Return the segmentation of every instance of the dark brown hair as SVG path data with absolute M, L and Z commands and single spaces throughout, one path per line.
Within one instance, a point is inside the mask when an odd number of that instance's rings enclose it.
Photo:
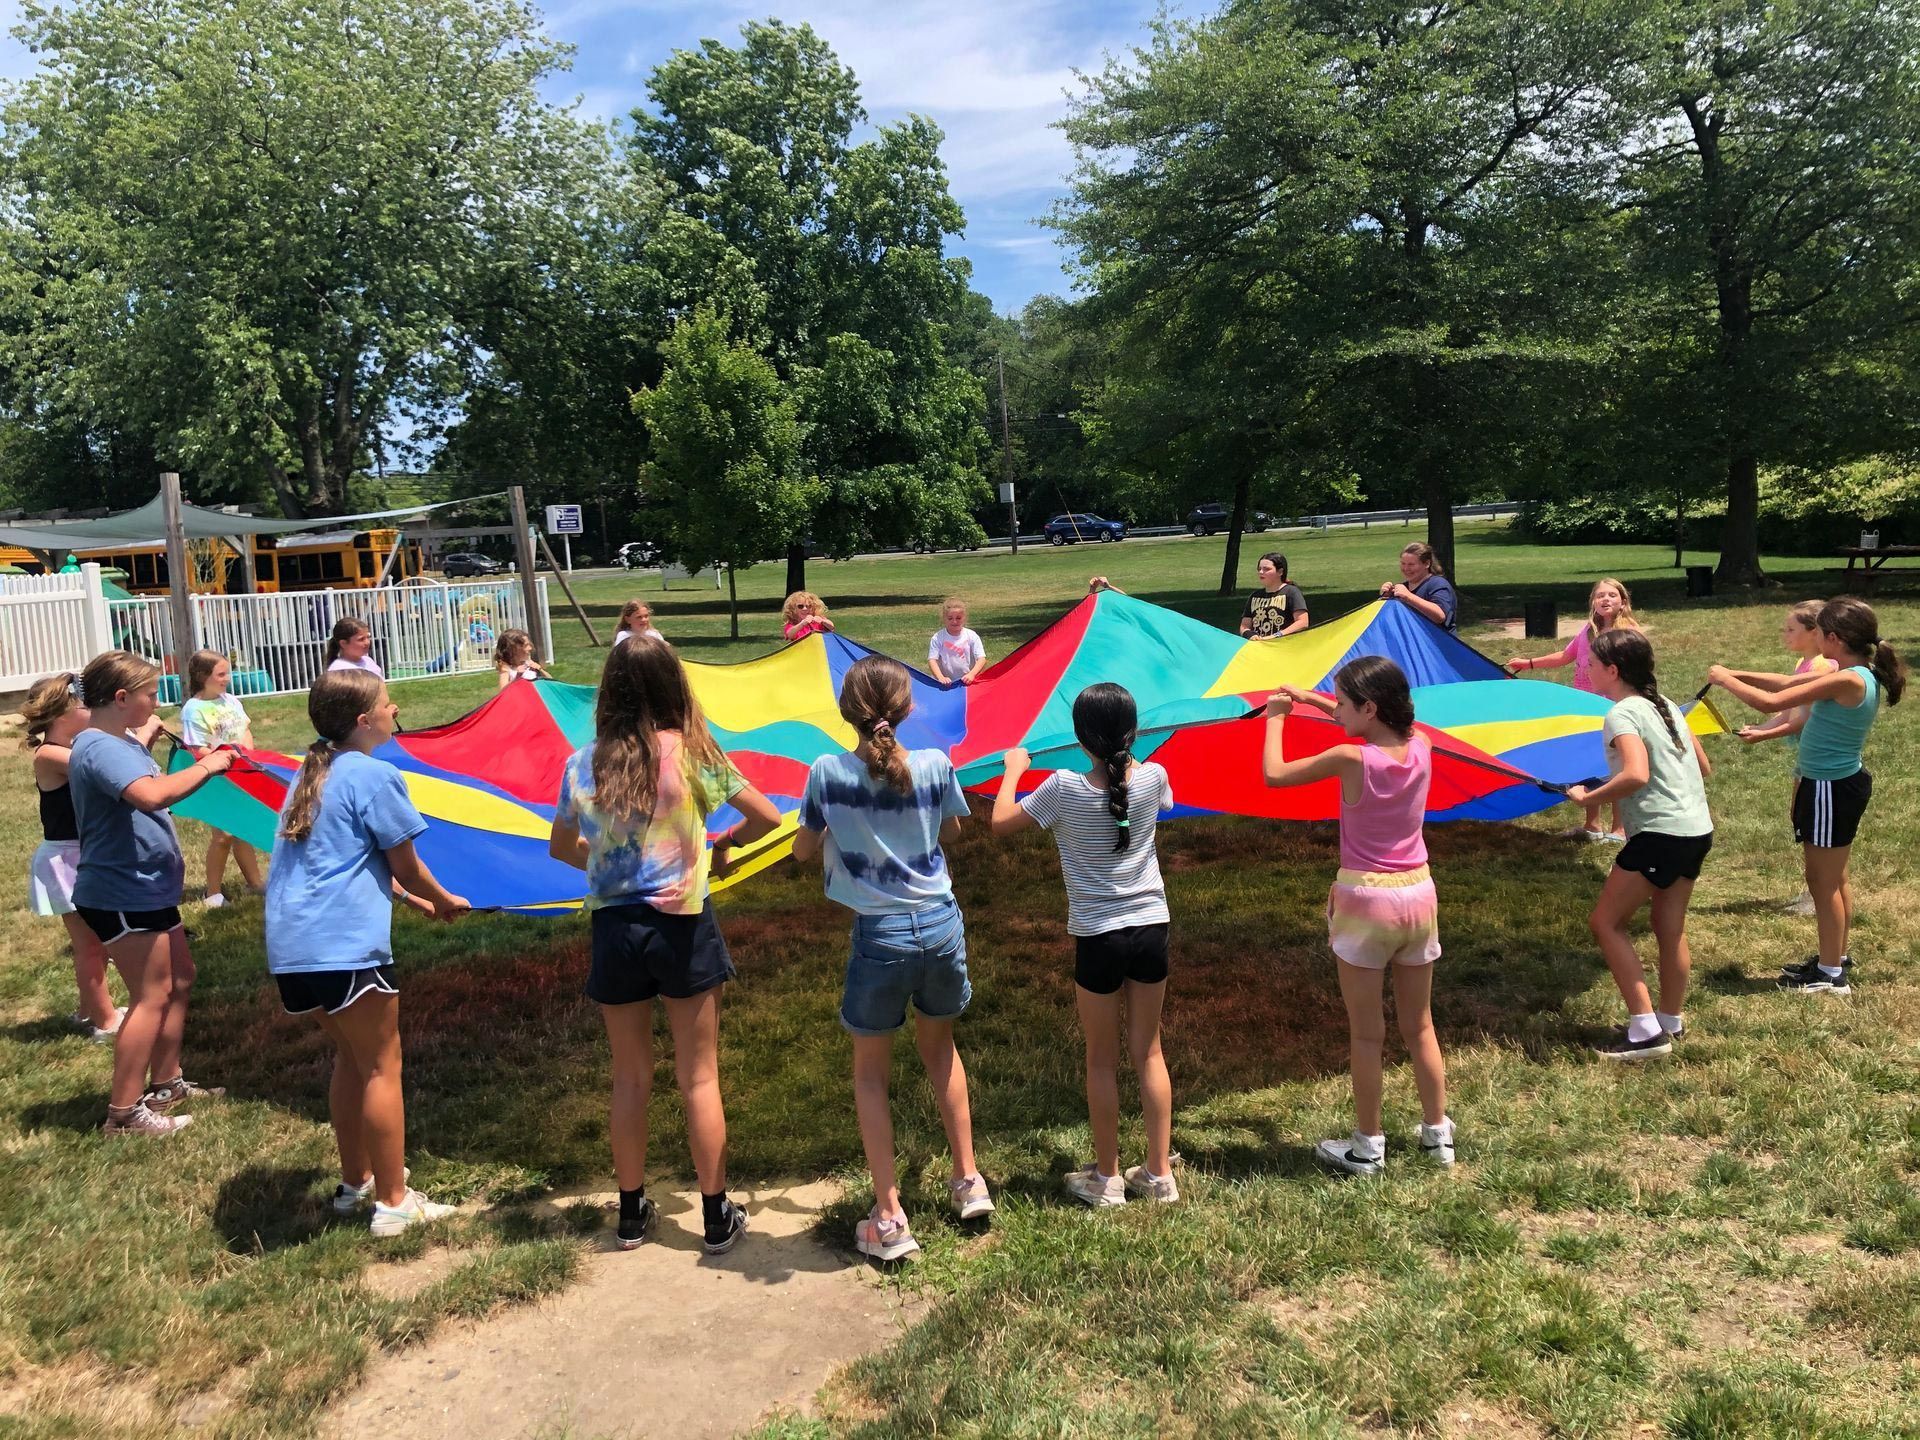
M 1106 768 L 1108 807 L 1116 825 L 1115 852 L 1128 849 L 1130 838 L 1128 775 L 1132 745 L 1137 735 L 1137 705 L 1130 692 L 1116 684 L 1101 682 L 1087 687 L 1075 698 L 1071 715 L 1077 741 Z
M 1411 737 L 1415 724 L 1415 714 L 1408 681 L 1400 667 L 1390 658 L 1369 655 L 1359 657 L 1347 663 L 1335 676 L 1334 684 L 1355 705 L 1373 704 L 1380 723 L 1404 738 Z
M 680 660 L 670 646 L 637 633 L 610 652 L 604 666 L 595 712 L 596 739 L 591 761 L 596 805 L 613 818 L 631 823 L 652 815 L 657 799 L 661 731 L 678 732 L 681 744 L 681 762 L 690 793 L 705 815 L 705 788 L 695 783 L 701 769 L 722 767 L 727 759 L 709 732 Z
M 1287 560 L 1284 554 L 1280 552 L 1265 552 L 1258 559 L 1268 561 L 1275 566 L 1280 578 L 1284 583 L 1289 577 L 1289 569 Z
M 1852 653 L 1870 657 L 1869 664 L 1889 705 L 1897 705 L 1903 695 L 1907 669 L 1890 644 L 1880 639 L 1876 613 L 1864 602 L 1851 597 L 1842 597 L 1828 602 L 1821 608 L 1817 621 L 1820 631 L 1837 639 Z
M 190 656 L 188 664 L 187 698 L 196 698 L 219 664 L 226 662 L 227 657 L 219 652 L 209 649 L 200 649 Z
M 912 793 L 912 780 L 907 757 L 894 732 L 912 709 L 911 675 L 904 665 L 883 656 L 869 655 L 851 665 L 844 678 L 838 702 L 841 715 L 871 747 L 872 757 L 867 763 L 868 774 L 903 796 Z
M 1650 702 L 1664 725 L 1676 750 L 1684 752 L 1687 746 L 1675 724 L 1670 707 L 1659 692 L 1656 681 L 1654 653 L 1650 642 L 1641 631 L 1616 627 L 1593 636 L 1591 644 L 1592 657 L 1595 662 L 1616 668 L 1623 683 L 1632 691 Z
M 341 645 L 344 641 L 363 633 L 371 635 L 370 627 L 364 622 L 348 615 L 337 620 L 332 630 L 324 655 L 324 665 L 331 666 L 340 656 Z
M 303 841 L 311 834 L 323 790 L 339 746 L 352 736 L 361 716 L 370 713 L 378 703 L 385 682 L 368 671 L 353 669 L 325 672 L 316 679 L 309 692 L 308 715 L 317 735 L 305 756 L 282 813 L 280 831 L 288 840 Z

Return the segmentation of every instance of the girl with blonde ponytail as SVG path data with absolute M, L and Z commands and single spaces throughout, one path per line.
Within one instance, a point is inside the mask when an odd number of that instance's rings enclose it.
M 371 754 L 394 734 L 397 712 L 380 677 L 352 667 L 320 675 L 309 694 L 308 715 L 317 733 L 285 804 L 269 870 L 265 923 L 267 963 L 288 1014 L 312 1016 L 336 1047 L 329 1100 L 342 1174 L 331 1199 L 335 1212 L 346 1216 L 371 1201 L 371 1234 L 385 1237 L 453 1212 L 407 1186 L 397 984 L 393 966 L 390 895 L 436 918 L 449 921 L 469 912 L 467 901 L 446 891 L 419 859 L 413 841 L 427 829 L 398 769 Z
M 867 1256 L 892 1262 L 919 1250 L 900 1203 L 889 1096 L 893 1035 L 905 1025 L 910 1000 L 915 1011 L 917 1047 L 933 1089 L 953 1158 L 949 1200 L 961 1220 L 975 1219 L 994 1210 L 986 1183 L 975 1167 L 966 1072 L 954 1043 L 954 1022 L 970 1001 L 963 917 L 955 899 L 942 843 L 953 840 L 969 808 L 949 758 L 940 748 L 907 750 L 898 733 L 912 709 L 912 678 L 907 668 L 885 657 L 867 656 L 850 667 L 841 685 L 839 711 L 860 739 L 854 752 L 826 756 L 813 763 L 801 803 L 794 853 L 803 864 L 824 855 L 827 896 L 855 912 L 840 1019 L 852 1037 L 856 1111 L 874 1189 L 875 1207 L 855 1228 L 855 1248 Z

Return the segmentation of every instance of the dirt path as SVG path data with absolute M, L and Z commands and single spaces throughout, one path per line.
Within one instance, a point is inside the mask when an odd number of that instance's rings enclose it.
M 453 1326 L 428 1342 L 375 1362 L 363 1387 L 332 1410 L 321 1432 L 331 1440 L 385 1433 L 415 1440 L 514 1440 L 543 1430 L 581 1437 L 724 1437 L 746 1428 L 775 1406 L 802 1407 L 835 1368 L 896 1338 L 912 1317 L 908 1306 L 850 1254 L 825 1248 L 807 1232 L 817 1212 L 838 1193 L 832 1183 L 746 1193 L 752 1227 L 731 1254 L 709 1258 L 700 1249 L 698 1196 L 691 1192 L 655 1196 L 662 1212 L 654 1240 L 636 1251 L 599 1250 L 587 1258 L 578 1281 L 552 1300 L 481 1323 Z

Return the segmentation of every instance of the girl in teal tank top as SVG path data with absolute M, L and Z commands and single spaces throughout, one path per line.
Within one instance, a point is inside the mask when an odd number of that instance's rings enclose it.
M 1778 982 L 1782 989 L 1850 994 L 1848 938 L 1854 902 L 1848 872 L 1851 847 L 1871 795 L 1872 777 L 1863 764 L 1864 744 L 1882 705 L 1900 702 L 1907 670 L 1891 646 L 1880 639 L 1877 618 L 1866 603 L 1846 596 L 1823 605 L 1817 619 L 1822 653 L 1838 667 L 1827 673 L 1798 676 L 1736 671 L 1717 665 L 1708 670 L 1708 680 L 1755 709 L 1776 714 L 1806 705 L 1806 721 L 1801 731 L 1792 814 L 1796 840 L 1802 845 L 1807 885 L 1817 921 L 1818 953 L 1802 963 L 1784 966 Z

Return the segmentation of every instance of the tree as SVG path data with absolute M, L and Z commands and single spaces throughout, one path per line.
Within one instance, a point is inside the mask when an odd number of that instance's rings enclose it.
M 409 448 L 401 434 L 457 405 L 479 360 L 475 343 L 486 280 L 508 269 L 536 269 L 543 218 L 575 194 L 582 129 L 540 100 L 535 86 L 565 58 L 520 0 L 408 0 L 374 7 L 347 0 L 101 0 L 68 10 L 28 0 L 20 34 L 43 57 L 41 70 L 6 96 L 0 192 L 8 264 L 0 284 L 0 374 L 70 428 L 149 437 L 160 462 L 201 476 L 204 491 L 273 493 L 289 515 L 339 513 L 349 476 L 371 457 Z
M 630 156 L 640 183 L 658 188 L 667 212 L 705 228 L 744 282 L 728 302 L 738 339 L 755 347 L 793 390 L 805 433 L 805 467 L 822 481 L 809 511 L 796 513 L 785 537 L 789 589 L 803 588 L 807 535 L 841 556 L 860 546 L 973 530 L 967 507 L 985 497 L 984 395 L 978 382 L 946 359 L 941 334 L 965 290 L 968 266 L 944 254 L 945 238 L 961 230 L 964 218 L 947 190 L 938 129 L 920 117 L 879 129 L 875 139 L 853 145 L 852 130 L 865 120 L 854 76 L 812 30 L 771 21 L 746 25 L 738 49 L 709 39 L 696 51 L 677 52 L 653 72 L 648 87 L 657 113 L 637 112 Z
M 1815 469 L 1911 443 L 1911 341 L 1920 317 L 1920 180 L 1913 161 L 1920 123 L 1915 55 L 1920 53 L 1920 17 L 1910 5 L 1868 0 L 1797 0 L 1761 5 L 1741 0 L 1670 0 L 1651 9 L 1643 52 L 1619 82 L 1619 96 L 1636 123 L 1614 177 L 1636 221 L 1633 233 L 1642 269 L 1676 317 L 1665 349 L 1669 368 L 1684 375 L 1688 418 L 1715 451 L 1728 503 L 1717 576 L 1725 584 L 1753 584 L 1765 579 L 1759 554 L 1760 472 L 1764 463 Z
M 633 396 L 632 406 L 648 425 L 653 449 L 645 484 L 668 518 L 666 540 L 669 554 L 691 568 L 718 561 L 727 567 L 732 637 L 739 638 L 735 573 L 785 545 L 818 498 L 818 482 L 804 473 L 801 462 L 804 432 L 794 395 L 756 348 L 731 334 L 727 318 L 704 306 L 677 324 L 663 351 L 664 372 L 657 386 Z

